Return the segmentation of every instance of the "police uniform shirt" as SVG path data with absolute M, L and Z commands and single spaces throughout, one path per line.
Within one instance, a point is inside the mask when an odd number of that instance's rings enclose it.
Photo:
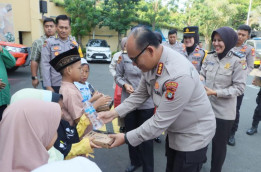
M 164 131 L 166 130 L 169 138 L 169 147 L 175 150 L 182 151 L 194 151 L 206 147 L 212 139 L 215 133 L 215 129 L 216 125 L 215 118 L 212 108 L 203 86 L 199 79 L 199 75 L 192 64 L 181 54 L 167 47 L 163 47 L 163 51 L 157 67 L 147 72 L 143 73 L 140 83 L 136 91 L 130 95 L 131 96 L 115 109 L 121 117 L 134 109 L 151 96 L 155 105 L 157 108 L 155 114 L 138 128 L 127 133 L 126 136 L 129 142 L 132 146 L 136 146 L 143 142 L 143 141 L 152 139 L 160 135 Z
M 215 114 L 216 118 L 227 120 L 235 120 L 236 114 L 236 110 L 237 96 L 243 94 L 245 87 L 246 83 L 247 69 L 246 59 L 243 57 L 239 57 L 234 54 L 231 50 L 225 57 L 220 60 L 219 59 L 216 53 L 208 54 L 202 66 L 200 73 L 205 79 L 206 86 L 211 89 L 215 90 L 217 92 L 217 96 L 209 96 L 210 101 L 212 105 L 213 110 Z
M 52 59 L 53 59 L 58 55 L 75 47 L 78 46 L 78 45 L 74 38 L 70 36 L 67 40 L 64 41 L 59 38 L 57 37 L 59 36 L 54 36 L 49 38 L 44 42 L 41 54 L 41 63 L 42 71 L 43 83 L 45 87 L 50 86 L 60 86 L 62 77 L 60 73 L 55 70 L 49 63 Z
M 185 46 L 184 45 L 183 53 L 185 57 L 187 57 L 188 60 L 194 65 L 198 72 L 200 72 L 200 71 L 202 64 L 205 54 L 205 51 L 198 46 L 197 45 L 193 52 L 188 55 L 187 51 L 186 50 Z
M 127 98 L 128 98 L 130 94 L 126 92 L 125 87 L 124 89 L 124 84 L 126 84 L 126 83 L 132 86 L 134 90 L 136 90 L 138 86 L 141 79 L 141 70 L 136 66 L 134 66 L 131 60 L 128 56 L 127 54 L 122 54 L 120 57 L 120 58 L 116 67 L 116 73 L 115 80 L 116 84 L 123 88 L 121 96 L 121 102 L 122 102 Z M 150 109 L 154 108 L 153 102 L 151 98 L 149 98 L 149 99 L 137 108 L 138 109 Z
M 242 44 L 241 46 L 236 47 L 236 46 L 232 49 L 234 52 L 240 56 L 240 55 L 244 55 L 244 57 L 246 58 L 247 68 L 248 66 L 247 73 L 248 74 L 254 69 L 254 65 L 255 49 L 251 46 L 246 44 Z
M 177 52 L 182 52 L 183 48 L 183 44 L 177 41 L 176 42 L 175 44 L 171 44 L 168 42 L 163 42 L 162 45 L 166 46 L 173 49 L 174 50 L 179 51 Z

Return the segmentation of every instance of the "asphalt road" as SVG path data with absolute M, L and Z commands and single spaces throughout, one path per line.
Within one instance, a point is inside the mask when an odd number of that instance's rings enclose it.
M 252 78 L 250 75 L 248 78 L 245 94 L 241 108 L 241 117 L 238 131 L 236 134 L 236 146 L 232 147 L 228 146 L 227 156 L 223 168 L 223 172 L 261 172 L 261 128 L 258 133 L 253 136 L 246 135 L 246 131 L 251 125 L 253 112 L 256 105 L 255 101 L 257 93 L 259 89 L 251 85 Z M 97 163 L 103 172 L 123 172 L 129 163 L 128 153 L 126 144 L 122 146 L 111 150 L 105 149 L 95 150 L 95 159 L 90 159 Z M 113 96 L 113 91 L 112 87 L 113 81 L 108 69 L 108 64 L 96 64 L 92 63 L 90 69 L 90 75 L 88 80 L 95 88 L 95 89 L 108 95 Z M 31 76 L 29 66 L 24 68 L 20 68 L 13 73 L 9 73 L 9 80 L 11 87 L 11 94 L 23 88 L 31 88 Z M 165 170 L 166 161 L 164 148 L 164 134 L 161 138 L 163 142 L 160 144 L 154 142 L 154 164 L 155 172 L 164 172 Z M 211 152 L 211 143 L 208 150 L 208 160 L 200 172 L 207 172 L 210 170 Z M 113 124 L 106 124 L 106 130 L 110 132 L 114 132 Z M 141 168 L 137 170 L 137 172 L 142 172 Z

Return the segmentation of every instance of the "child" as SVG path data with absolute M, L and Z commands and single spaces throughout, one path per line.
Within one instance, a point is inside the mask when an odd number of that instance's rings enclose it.
M 57 130 L 58 134 L 58 137 L 54 144 L 54 147 L 62 153 L 65 158 L 65 159 L 69 159 L 75 156 L 80 155 L 84 155 L 88 156 L 91 153 L 93 153 L 93 148 L 100 148 L 87 138 L 80 139 L 83 135 L 85 130 L 90 123 L 88 119 L 85 115 L 82 115 L 79 122 L 76 127 L 72 127 L 68 122 L 62 119 L 61 120 L 59 126 Z M 63 106 L 63 99 L 62 95 L 52 92 L 48 90 L 44 90 L 28 88 L 27 88 L 17 91 L 11 98 L 11 104 L 15 103 L 15 102 L 24 100 L 29 98 L 32 99 L 37 99 L 42 100 L 46 102 L 51 102 L 58 103 L 60 106 L 62 110 Z M 49 162 L 54 160 L 53 159 L 57 160 L 61 160 L 56 156 L 52 156 L 52 152 L 47 151 L 51 154 L 50 155 Z
M 62 109 L 63 115 L 63 119 L 64 119 L 69 122 L 71 126 L 76 126 L 76 125 L 79 121 L 81 116 L 84 114 L 84 110 L 82 100 L 83 100 L 80 92 L 77 88 L 73 83 L 80 80 L 81 70 L 81 66 L 80 57 L 77 48 L 74 48 L 70 50 L 60 54 L 50 61 L 51 66 L 58 72 L 60 72 L 62 76 L 62 81 L 59 93 L 63 95 L 63 102 L 64 106 Z
M 89 75 L 89 71 L 90 71 L 89 65 L 85 59 L 81 58 L 81 74 L 80 81 L 78 82 L 74 82 L 75 86 L 79 89 L 83 98 L 83 100 L 86 100 L 93 104 L 93 106 L 97 111 L 97 108 L 108 104 L 108 102 L 111 102 L 111 97 L 107 96 L 104 96 L 103 94 L 96 91 L 94 91 L 94 89 L 91 84 L 90 85 L 87 81 Z

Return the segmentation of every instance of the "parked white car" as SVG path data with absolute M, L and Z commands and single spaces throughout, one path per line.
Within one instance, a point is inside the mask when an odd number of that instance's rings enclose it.
M 86 58 L 88 62 L 97 61 L 111 62 L 111 52 L 110 47 L 107 43 L 106 40 L 98 39 L 90 39 L 87 44 L 86 47 Z

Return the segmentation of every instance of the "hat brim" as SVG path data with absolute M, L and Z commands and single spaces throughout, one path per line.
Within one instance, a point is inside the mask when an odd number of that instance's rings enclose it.
M 254 76 L 261 77 L 261 71 L 258 69 L 253 69 L 249 74 L 250 76 Z

